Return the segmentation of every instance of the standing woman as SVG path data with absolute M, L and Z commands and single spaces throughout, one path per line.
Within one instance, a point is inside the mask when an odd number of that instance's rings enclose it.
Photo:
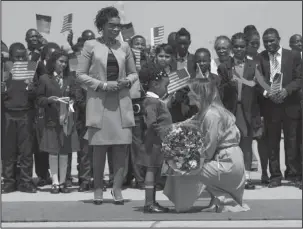
M 74 122 L 75 124 L 74 113 L 70 110 L 64 110 L 65 104 L 62 105 L 57 99 L 63 97 L 69 97 L 72 101 L 74 98 L 74 76 L 69 75 L 68 58 L 68 54 L 61 50 L 56 50 L 51 55 L 46 66 L 47 74 L 42 75 L 39 79 L 39 83 L 37 91 L 37 102 L 39 106 L 45 109 L 44 115 L 45 124 L 40 145 L 40 150 L 49 153 L 49 161 L 52 178 L 52 184 L 51 193 L 56 194 L 60 192 L 63 193 L 68 193 L 69 191 L 66 186 L 66 177 L 68 154 L 78 150 L 78 140 Z M 67 119 L 67 123 L 61 118 L 63 117 Z
M 97 14 L 95 20 L 95 25 L 102 36 L 94 40 L 86 41 L 82 52 L 78 60 L 77 80 L 87 88 L 86 125 L 89 127 L 85 137 L 93 148 L 93 165 L 94 187 L 94 204 L 100 205 L 103 201 L 103 176 L 106 157 L 106 153 L 110 148 L 113 158 L 114 178 L 112 194 L 115 204 L 123 205 L 122 187 L 124 175 L 125 161 L 128 146 L 132 141 L 132 129 L 135 125 L 134 116 L 130 92 L 130 88 L 138 79 L 134 60 L 131 49 L 127 42 L 121 42 L 116 39 L 120 32 L 121 28 L 119 13 L 117 9 L 113 7 L 107 7 L 101 9 Z
M 231 55 L 231 41 L 227 36 L 221 35 L 222 36 L 218 36 L 215 41 L 214 48 L 218 57 L 218 58 L 213 59 L 211 62 L 211 72 L 215 74 L 217 74 L 217 70 L 220 64 L 225 62 L 228 61 Z
M 256 62 L 253 61 L 246 58 L 246 53 L 247 45 L 244 33 L 237 33 L 232 36 L 232 47 L 234 55 L 229 61 L 220 65 L 218 69 L 218 72 L 221 79 L 220 89 L 222 90 L 222 101 L 226 109 L 233 113 L 236 118 L 236 124 L 241 133 L 240 147 L 244 154 L 244 158 L 246 174 L 246 179 L 245 188 L 248 189 L 256 189 L 255 188 L 250 179 L 250 174 L 252 159 L 252 149 L 253 131 L 254 127 L 253 118 L 259 117 L 260 108 L 257 103 L 257 88 L 254 79 L 257 73 L 256 68 Z

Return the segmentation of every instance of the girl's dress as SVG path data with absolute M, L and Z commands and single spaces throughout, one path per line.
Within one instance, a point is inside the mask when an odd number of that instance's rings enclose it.
M 248 206 L 242 203 L 245 183 L 245 172 L 243 154 L 239 146 L 240 138 L 240 133 L 235 124 L 235 120 L 234 116 L 226 115 L 225 110 L 214 105 L 211 105 L 203 120 L 197 120 L 201 125 L 201 130 L 205 140 L 205 144 L 202 156 L 204 159 L 204 163 L 201 169 L 195 171 L 192 175 L 186 176 L 168 176 L 167 179 L 164 193 L 175 205 L 176 210 L 179 212 L 187 211 L 193 206 L 194 202 L 198 199 L 205 188 L 223 203 L 224 207 L 223 211 L 237 212 L 250 210 Z M 187 122 L 192 120 L 188 120 L 184 122 Z
M 52 96 L 63 97 L 67 97 L 74 98 L 74 93 L 73 89 L 74 77 L 72 76 L 64 77 L 63 79 L 59 79 L 56 75 L 49 75 L 45 74 L 40 77 L 39 81 L 39 85 L 37 91 L 37 102 L 39 106 L 44 108 L 45 112 L 44 121 L 44 127 L 40 144 L 40 150 L 54 155 L 63 154 L 68 154 L 79 150 L 79 144 L 78 137 L 75 126 L 75 122 L 76 114 L 73 112 L 69 112 L 65 104 L 48 104 L 48 97 Z M 67 122 L 63 123 L 61 118 L 65 118 L 66 113 L 67 115 L 68 113 Z

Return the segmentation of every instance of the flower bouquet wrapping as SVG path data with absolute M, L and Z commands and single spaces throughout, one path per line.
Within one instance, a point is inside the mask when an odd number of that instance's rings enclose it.
M 192 175 L 196 171 L 202 168 L 204 160 L 201 154 L 203 151 L 203 137 L 198 125 L 193 121 L 185 122 L 172 125 L 166 136 L 163 138 L 161 151 L 164 156 L 164 161 L 161 172 L 162 176 L 169 176 Z

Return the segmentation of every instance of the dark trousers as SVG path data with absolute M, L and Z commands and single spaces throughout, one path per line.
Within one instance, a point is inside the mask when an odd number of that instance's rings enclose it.
M 44 126 L 44 110 L 40 108 L 38 108 L 38 113 L 36 117 L 34 134 L 33 146 L 34 150 L 35 170 L 36 173 L 39 179 L 47 180 L 50 176 L 49 169 L 49 154 L 46 152 L 40 151 L 39 147 L 40 141 L 42 137 L 42 134 Z
M 287 116 L 284 111 L 275 114 L 275 117 L 267 117 L 266 123 L 268 130 L 269 161 L 269 167 L 271 175 L 271 180 L 277 179 L 280 180 L 282 179 L 282 174 L 280 168 L 280 151 L 281 131 L 283 127 L 284 138 L 285 158 L 286 165 L 285 179 L 295 179 L 299 176 L 301 169 L 301 165 L 298 159 L 299 149 L 299 145 L 300 127 L 300 119 L 293 119 Z
M 8 111 L 4 112 L 5 124 L 3 140 L 2 145 L 3 145 L 2 149 L 3 175 L 5 185 L 15 185 L 17 181 L 16 174 L 18 158 L 19 156 L 20 180 L 20 184 L 32 182 L 33 158 L 33 129 L 34 113 L 31 109 L 30 111 Z
M 83 182 L 88 183 L 90 182 L 92 175 L 92 147 L 88 145 L 88 141 L 87 140 L 83 138 L 86 132 L 87 128 L 84 127 L 84 125 L 83 124 L 84 129 L 79 129 L 77 130 L 79 138 L 80 145 L 80 149 L 77 153 L 77 165 L 79 184 Z M 72 154 L 68 154 L 68 163 L 66 179 L 72 179 L 71 173 L 72 167 Z
M 267 173 L 267 169 L 269 161 L 268 141 L 267 139 L 266 132 L 266 127 L 264 127 L 264 128 L 265 133 L 260 137 L 262 138 L 257 139 L 257 144 L 258 152 L 260 159 L 261 168 L 262 172 L 262 175 L 268 175 Z
M 92 147 L 88 145 L 88 141 L 84 139 L 82 138 L 80 141 L 80 151 L 78 151 L 79 175 L 79 179 L 80 183 L 89 183 L 92 177 L 92 167 L 93 169 L 92 162 L 92 156 L 93 150 L 92 152 Z
M 128 145 L 103 145 L 99 146 L 92 146 L 93 148 L 93 166 L 94 188 L 97 189 L 102 189 L 103 187 L 103 178 L 106 159 L 106 154 L 111 154 L 112 158 L 113 178 L 113 187 L 116 188 L 121 189 L 123 184 L 124 176 L 125 161 L 127 149 Z
M 252 153 L 253 155 L 252 148 L 252 143 L 253 139 L 251 135 L 250 136 L 242 137 L 241 138 L 240 143 L 239 145 L 242 151 L 243 151 L 244 157 L 245 170 L 248 171 L 252 170 L 251 169 L 252 159 Z

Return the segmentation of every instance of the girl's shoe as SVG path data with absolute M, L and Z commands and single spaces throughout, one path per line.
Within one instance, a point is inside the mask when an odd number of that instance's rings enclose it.
M 50 190 L 51 194 L 59 194 L 60 192 L 59 185 L 55 184 L 53 184 L 51 188 L 51 192 Z
M 119 200 L 118 200 L 115 198 L 113 190 L 111 190 L 111 194 L 113 198 L 115 206 L 116 205 L 124 205 L 124 199 L 123 198 Z
M 170 210 L 167 208 L 163 207 L 156 202 L 155 203 L 147 205 L 144 206 L 144 213 L 166 213 Z

